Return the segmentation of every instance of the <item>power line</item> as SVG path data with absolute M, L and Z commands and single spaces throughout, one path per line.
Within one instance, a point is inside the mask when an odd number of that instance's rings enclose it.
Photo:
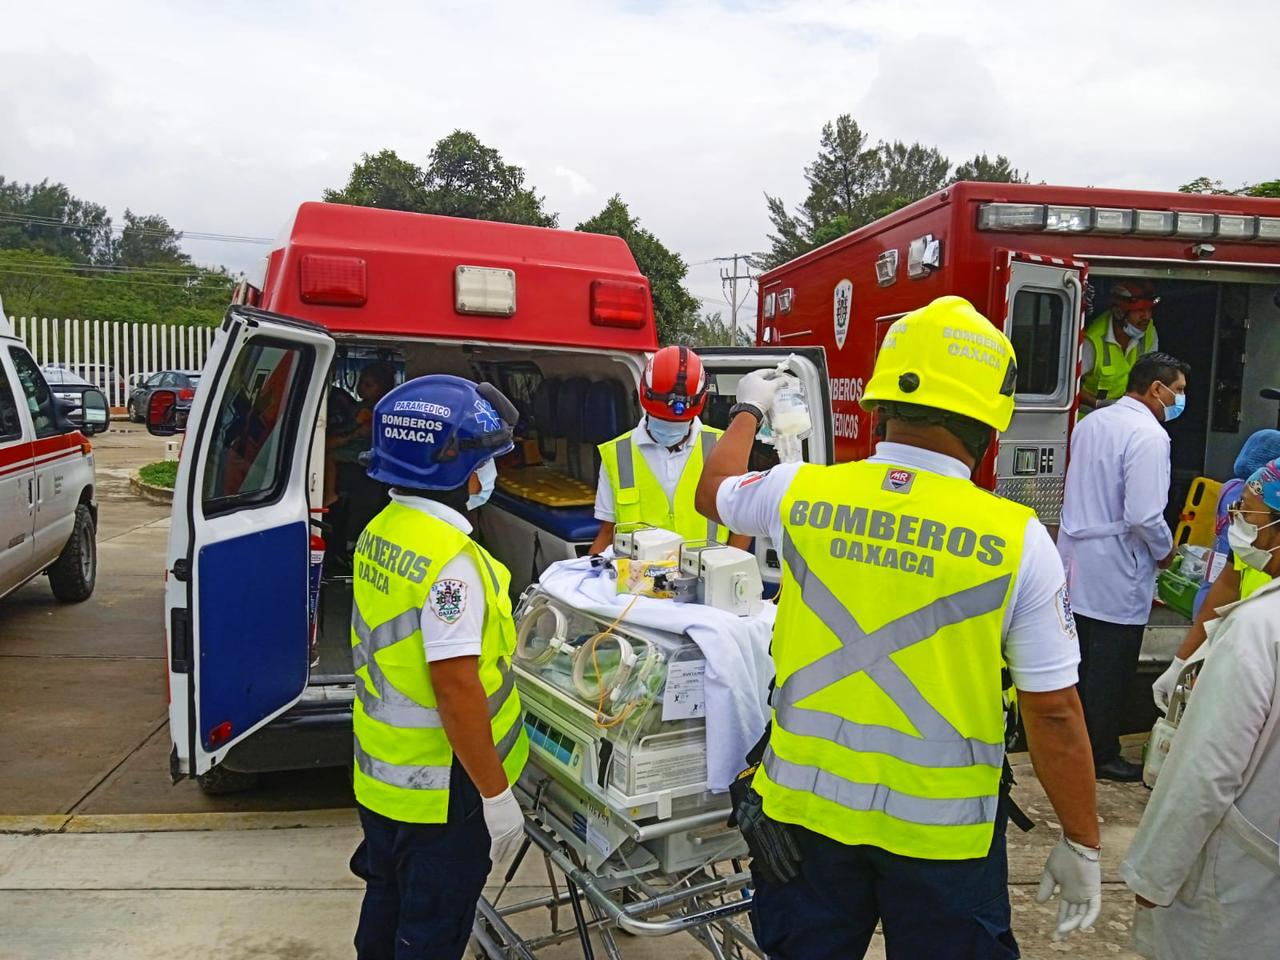
M 146 286 L 161 287 L 172 290 L 193 286 L 173 283 L 165 283 L 154 281 L 125 279 L 102 277 L 85 277 L 84 279 L 102 283 L 121 283 L 136 286 Z M 21 271 L 0 267 L 0 275 L 17 276 L 47 279 L 61 279 L 57 274 Z M 219 275 L 214 275 L 227 280 L 229 285 L 233 285 L 233 278 L 229 277 L 223 278 Z
M 199 275 L 220 275 L 217 271 L 199 267 L 193 264 L 186 267 L 167 267 L 121 264 L 50 263 L 38 261 L 26 261 L 8 262 L 3 258 L 4 248 L 0 248 L 0 266 L 18 267 L 25 270 L 46 272 L 52 275 L 62 275 L 83 276 L 87 273 L 100 272 L 122 274 L 136 274 L 173 277 L 178 278 L 189 278 Z
M 123 233 L 127 228 L 143 236 L 167 238 L 176 235 L 178 239 L 192 239 L 234 243 L 269 244 L 274 241 L 270 238 L 265 238 L 222 234 L 199 231 L 188 231 L 172 228 L 172 232 L 150 228 L 119 226 L 113 223 L 79 224 L 54 218 L 35 215 L 8 213 L 0 213 L 0 222 L 10 222 L 29 226 L 78 231 L 108 230 L 114 233 Z

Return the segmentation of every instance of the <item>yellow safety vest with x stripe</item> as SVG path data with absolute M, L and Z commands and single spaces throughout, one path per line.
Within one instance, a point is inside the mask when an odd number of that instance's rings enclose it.
M 421 613 L 442 568 L 464 551 L 474 559 L 484 585 L 484 598 L 466 598 L 470 602 L 483 601 L 485 613 L 478 672 L 485 691 L 494 742 L 510 783 L 515 783 L 528 757 L 528 742 L 509 664 L 517 641 L 508 593 L 510 573 L 475 542 L 447 522 L 393 501 L 368 524 L 356 545 L 353 587 L 352 639 L 356 684 L 353 724 L 355 739 L 354 788 L 358 803 L 378 813 L 403 822 L 438 823 L 446 822 L 453 753 L 441 722 L 421 634 Z
M 772 646 L 776 669 L 771 740 L 754 782 L 769 817 L 802 826 L 843 843 L 873 845 L 903 856 L 940 860 L 985 857 L 991 844 L 1005 748 L 1001 642 L 1005 611 L 1016 578 L 1031 510 L 983 491 L 967 480 L 866 461 L 827 467 L 809 465 L 799 469 L 782 502 L 783 586 Z
M 696 490 L 706 458 L 722 434 L 719 430 L 703 425 L 687 460 L 673 496 L 669 497 L 635 445 L 630 431 L 598 447 L 605 473 L 613 490 L 616 524 L 644 523 L 677 533 L 690 540 L 703 539 L 727 542 L 728 530 L 698 513 L 694 504 Z

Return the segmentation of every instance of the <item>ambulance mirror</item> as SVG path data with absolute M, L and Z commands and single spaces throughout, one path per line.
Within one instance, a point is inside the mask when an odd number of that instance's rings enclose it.
M 179 410 L 179 398 L 177 390 L 167 389 L 157 389 L 152 392 L 148 400 L 147 409 L 147 428 L 149 433 L 155 436 L 171 436 L 185 429 L 186 414 L 189 409 L 189 402 L 186 410 Z

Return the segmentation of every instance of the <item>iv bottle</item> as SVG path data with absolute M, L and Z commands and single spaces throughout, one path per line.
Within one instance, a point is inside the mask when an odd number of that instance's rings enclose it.
M 774 437 L 774 445 L 781 463 L 786 463 L 802 461 L 802 439 L 810 433 L 812 425 L 804 394 L 798 379 L 790 375 L 784 375 L 785 381 L 778 389 L 774 396 L 770 418 L 770 424 Z

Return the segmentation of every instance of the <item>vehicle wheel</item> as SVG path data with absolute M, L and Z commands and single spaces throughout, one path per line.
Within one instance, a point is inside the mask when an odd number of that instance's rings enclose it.
M 82 504 L 76 508 L 74 529 L 71 536 L 58 558 L 48 570 L 48 574 L 52 591 L 57 599 L 64 602 L 80 602 L 89 598 L 93 592 L 96 580 L 96 533 L 93 518 L 88 505 Z
M 211 768 L 207 773 L 196 776 L 200 788 L 205 795 L 218 796 L 238 793 L 253 789 L 258 785 L 259 777 L 258 773 L 236 771 L 220 765 Z
M 133 400 L 129 400 L 127 404 L 128 421 L 135 423 L 142 422 L 143 418 L 139 415 L 138 415 L 136 406 Z

